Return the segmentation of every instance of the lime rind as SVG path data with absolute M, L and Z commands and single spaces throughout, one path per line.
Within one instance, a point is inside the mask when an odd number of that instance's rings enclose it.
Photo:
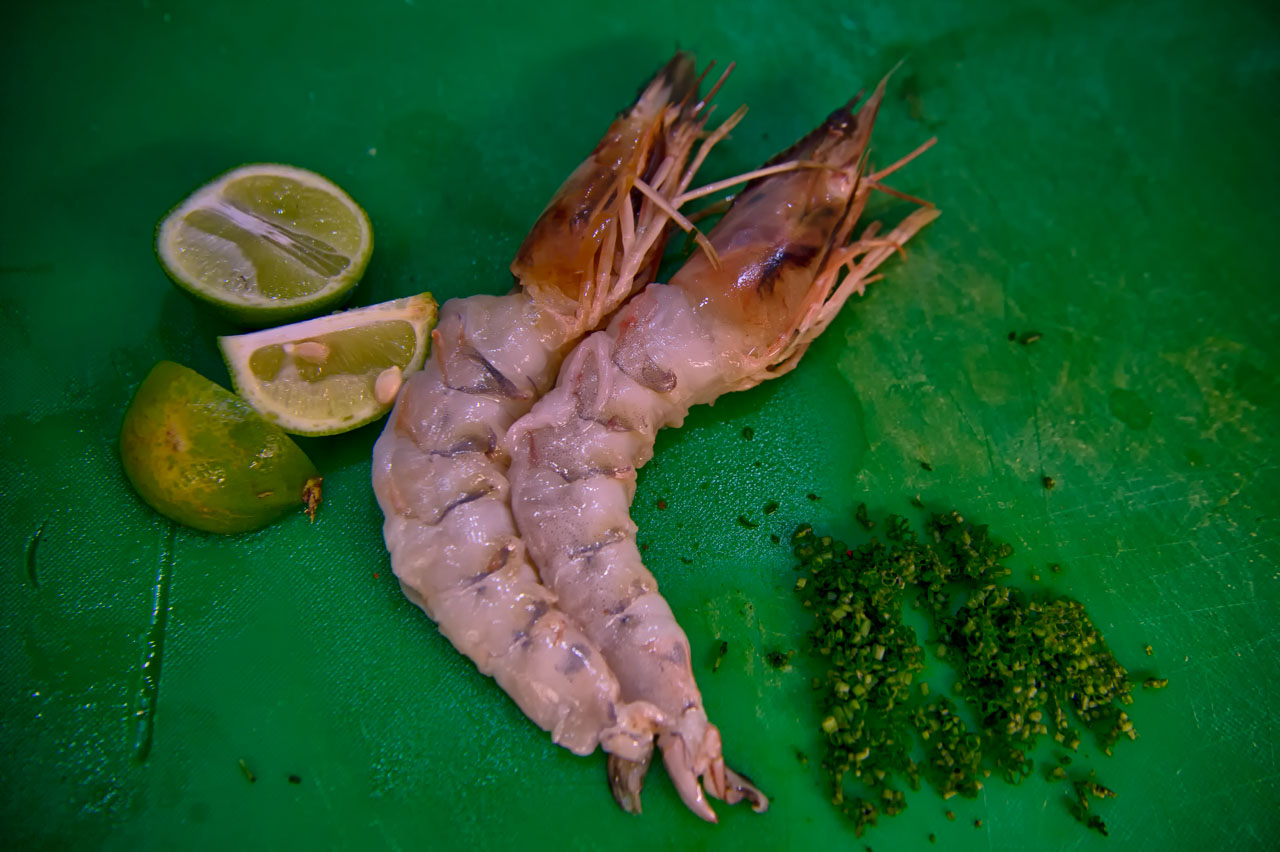
M 429 349 L 430 333 L 436 318 L 436 303 L 429 293 L 422 294 L 246 334 L 220 337 L 218 342 L 237 393 L 267 419 L 293 434 L 312 436 L 331 435 L 349 431 L 379 419 L 389 411 L 395 400 L 378 399 L 377 378 L 392 366 L 399 371 L 396 377 L 400 382 L 423 367 Z M 412 329 L 412 348 L 398 357 L 387 353 L 403 352 L 406 348 L 375 339 L 362 347 L 373 363 L 350 365 L 351 372 L 321 369 L 316 362 L 332 361 L 341 366 L 359 358 L 337 349 L 364 331 L 385 335 L 406 324 Z M 304 348 L 318 346 L 322 355 L 304 358 Z
M 313 514 L 319 499 L 319 473 L 304 452 L 277 426 L 265 420 L 242 399 L 195 372 L 171 361 L 158 362 L 136 391 L 125 413 L 120 434 L 121 463 L 127 477 L 141 498 L 156 511 L 184 525 L 209 532 L 232 534 L 257 530 L 291 509 L 303 508 Z
M 156 253 L 165 272 L 178 287 L 244 325 L 267 326 L 316 315 L 340 307 L 352 293 L 364 273 L 373 249 L 372 226 L 365 211 L 340 187 L 319 174 L 286 164 L 250 164 L 228 171 L 198 189 L 168 213 L 156 229 Z M 257 211 L 265 215 L 256 217 L 244 212 L 244 186 L 274 182 L 304 196 L 323 214 L 318 223 L 304 223 L 304 228 L 289 228 L 284 219 L 297 198 L 281 197 L 281 209 Z M 342 226 L 333 242 L 342 244 L 340 250 L 320 239 L 307 224 L 328 224 L 323 216 L 340 220 L 329 224 Z M 231 236 L 237 233 L 248 242 L 259 239 L 255 259 Z M 297 295 L 273 296 L 258 291 L 301 290 Z M 256 279 L 259 264 L 270 274 L 260 281 Z M 190 217 L 199 216 L 202 227 L 190 224 Z M 184 258 L 184 247 L 197 249 Z M 222 226 L 223 234 L 210 233 Z

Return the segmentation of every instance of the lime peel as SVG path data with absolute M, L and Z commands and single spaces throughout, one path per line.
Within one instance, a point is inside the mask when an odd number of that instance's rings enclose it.
M 266 421 L 243 400 L 199 374 L 174 362 L 159 361 L 138 388 L 124 416 L 120 439 L 122 465 L 129 480 L 146 503 L 160 513 L 189 527 L 228 535 L 258 529 L 289 510 L 302 507 L 313 517 L 320 500 L 321 477 L 309 457 L 277 426 Z
M 165 271 L 179 287 L 242 323 L 259 326 L 275 324 L 337 308 L 349 295 L 363 273 L 373 249 L 372 228 L 364 211 L 344 190 L 319 174 L 283 164 L 251 164 L 229 171 L 194 192 L 167 215 L 157 229 L 156 252 Z

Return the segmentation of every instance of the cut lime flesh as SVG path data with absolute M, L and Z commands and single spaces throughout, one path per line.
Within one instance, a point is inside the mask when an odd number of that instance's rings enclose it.
M 400 383 L 422 367 L 429 347 L 429 334 L 435 320 L 436 305 L 429 293 L 262 331 L 219 338 L 219 343 L 238 392 L 263 415 L 287 431 L 305 435 L 327 435 L 347 431 L 377 419 L 389 410 Z

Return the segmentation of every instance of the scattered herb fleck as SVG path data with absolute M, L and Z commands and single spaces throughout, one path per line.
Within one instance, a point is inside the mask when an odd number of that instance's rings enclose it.
M 953 821 L 956 819 L 956 815 L 953 810 L 948 810 L 943 814 L 948 820 Z
M 744 439 L 749 441 L 754 439 L 755 434 L 755 430 L 750 426 L 745 426 L 742 431 L 742 436 Z
M 1056 563 L 1052 563 L 1049 567 L 1051 571 L 1056 574 L 1061 572 L 1061 568 L 1060 564 Z
M 929 462 L 925 461 L 921 461 L 920 464 L 921 469 L 927 472 L 933 472 L 933 467 Z
M 1153 656 L 1153 648 L 1150 644 L 1144 645 L 1144 650 L 1147 656 Z
M 781 540 L 780 536 L 776 534 L 770 534 L 770 541 L 774 544 L 780 544 Z
M 981 828 L 983 824 L 983 820 L 980 818 L 974 820 L 974 828 Z
M 660 510 L 665 510 L 668 506 L 667 502 L 663 499 L 658 499 L 656 502 L 656 507 Z
M 795 753 L 797 761 L 803 766 L 807 766 L 809 760 L 807 755 L 802 751 L 797 749 Z
M 917 508 L 924 508 L 923 502 L 919 494 L 918 494 L 911 498 L 911 505 Z
M 718 671 L 728 651 L 728 645 L 727 641 L 721 641 L 712 667 L 713 672 Z
M 1030 754 L 1044 735 L 1075 751 L 1081 743 L 1078 725 L 1095 735 L 1106 754 L 1120 738 L 1137 736 L 1123 705 L 1132 703 L 1132 682 L 1078 602 L 1044 593 L 1028 594 L 1003 582 L 1012 572 L 1003 563 L 1013 549 L 955 512 L 931 515 L 918 535 L 901 516 L 890 516 L 883 522 L 883 536 L 854 549 L 803 524 L 791 539 L 802 576 L 795 585 L 814 620 L 809 636 L 812 650 L 828 669 L 824 678 L 815 679 L 828 751 L 822 765 L 827 774 L 833 803 L 851 820 L 859 836 L 882 815 L 893 816 L 906 808 L 905 788 L 918 789 L 922 777 L 946 799 L 958 795 L 974 799 L 993 770 L 1008 783 L 1019 783 L 1034 772 Z M 932 623 L 937 656 L 952 665 L 959 678 L 951 693 L 977 713 L 981 727 L 969 729 L 949 697 L 931 698 L 922 681 L 919 691 L 911 686 L 924 669 L 924 650 L 901 616 L 907 602 L 923 609 Z M 914 741 L 923 743 L 923 759 L 916 763 Z
M 756 528 L 760 525 L 754 522 L 753 522 L 744 515 L 739 515 L 737 519 L 737 523 L 744 528 L 752 529 Z
M 768 664 L 775 669 L 786 671 L 791 671 L 790 659 L 796 654 L 794 650 L 785 652 L 774 650 L 765 655 L 765 659 Z
M 1040 340 L 1043 336 L 1042 334 L 1036 331 L 1030 331 L 1024 333 L 1017 341 L 1023 345 L 1030 345 Z
M 928 839 L 930 843 L 936 843 L 936 835 L 935 833 L 931 833 L 928 835 Z
M 817 501 L 820 499 L 819 496 L 811 492 L 806 495 L 807 499 L 813 501 Z
M 242 758 L 238 760 L 239 766 L 245 778 L 251 783 L 256 782 L 256 776 L 249 768 L 245 760 Z
M 1054 478 L 1046 475 L 1042 477 L 1042 481 L 1043 487 L 1047 490 L 1051 490 L 1056 487 L 1056 482 Z
M 694 561 L 690 558 L 682 556 L 680 558 L 680 562 L 686 565 L 691 565 Z
M 875 523 L 869 519 L 866 503 L 863 502 L 858 504 L 855 514 L 855 519 L 864 529 L 869 530 L 875 526 Z
M 1147 689 L 1161 689 L 1166 688 L 1169 682 L 1167 678 L 1158 678 L 1152 677 L 1144 680 L 1143 687 Z
M 763 513 L 767 515 L 774 514 L 778 510 L 779 506 L 778 502 L 774 501 L 768 501 L 763 508 Z

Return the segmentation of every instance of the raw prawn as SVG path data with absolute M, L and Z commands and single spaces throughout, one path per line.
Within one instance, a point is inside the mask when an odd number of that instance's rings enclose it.
M 659 713 L 651 705 L 621 703 L 615 678 L 593 641 L 562 613 L 524 554 L 508 507 L 507 458 L 501 442 L 507 427 L 550 387 L 563 354 L 654 275 L 674 209 L 668 202 L 686 189 L 708 149 L 729 130 L 725 125 L 706 138 L 690 162 L 709 111 L 691 57 L 680 53 L 659 72 L 561 188 L 531 230 L 511 267 L 519 286 L 507 296 L 476 295 L 443 304 L 429 363 L 406 381 L 373 454 L 373 486 L 385 516 L 384 539 L 403 591 L 437 623 L 442 634 L 506 691 L 526 715 L 568 750 L 587 755 L 599 745 L 612 754 L 639 758 L 652 737 Z
M 641 558 L 629 513 L 638 468 L 652 457 L 655 434 L 662 426 L 680 426 L 690 407 L 788 372 L 852 294 L 862 293 L 874 270 L 938 214 L 929 205 L 912 213 L 882 239 L 875 224 L 854 233 L 872 189 L 889 189 L 878 182 L 910 157 L 872 176 L 865 173 L 867 145 L 884 90 L 884 82 L 858 110 L 856 98 L 771 163 L 788 161 L 798 166 L 789 170 L 767 167 L 744 189 L 708 236 L 714 251 L 695 253 L 666 285 L 653 284 L 629 301 L 604 330 L 587 337 L 565 361 L 555 386 L 508 432 L 512 508 L 527 548 L 564 612 L 585 629 L 619 679 L 623 701 L 653 704 L 661 712 L 657 741 L 668 772 L 685 803 L 705 820 L 716 820 L 703 792 L 732 803 L 745 798 L 761 811 L 768 801 L 748 780 L 724 766 L 719 730 L 708 720 L 691 668 L 689 643 Z M 646 760 L 632 765 L 621 753 L 610 756 L 610 779 L 620 803 L 638 800 Z

